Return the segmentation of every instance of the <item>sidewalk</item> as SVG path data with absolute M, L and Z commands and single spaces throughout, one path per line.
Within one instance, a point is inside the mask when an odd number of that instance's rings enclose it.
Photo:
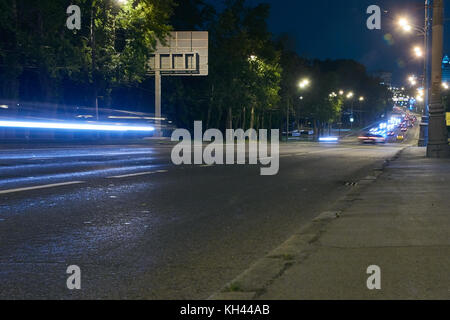
M 305 228 L 233 281 L 229 287 L 211 299 L 286 299 L 290 300 L 307 299 L 450 299 L 450 160 L 425 159 L 425 148 L 409 147 L 394 161 L 377 174 L 360 181 L 353 191 L 335 205 L 330 212 L 323 213 Z M 371 264 L 381 267 L 381 290 L 368 290 L 366 283 L 369 276 L 366 271 Z

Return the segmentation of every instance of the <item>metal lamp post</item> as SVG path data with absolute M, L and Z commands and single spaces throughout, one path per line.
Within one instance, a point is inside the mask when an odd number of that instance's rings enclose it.
M 429 108 L 429 141 L 427 147 L 427 157 L 434 158 L 444 158 L 450 156 L 450 151 L 448 143 L 448 135 L 445 120 L 445 112 L 441 97 L 442 85 L 442 70 L 441 66 L 443 53 L 444 13 L 444 4 L 443 0 L 434 0 L 433 7 L 432 41 L 432 55 L 431 96 Z

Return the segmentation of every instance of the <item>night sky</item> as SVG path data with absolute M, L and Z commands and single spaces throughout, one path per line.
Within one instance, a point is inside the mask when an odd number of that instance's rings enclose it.
M 393 72 L 394 84 L 401 85 L 405 80 L 408 74 L 420 74 L 423 67 L 422 62 L 412 55 L 412 46 L 423 44 L 423 38 L 413 34 L 405 35 L 399 30 L 394 21 L 400 16 L 409 16 L 415 24 L 424 26 L 424 0 L 315 0 L 311 1 L 301 0 L 247 0 L 247 4 L 269 3 L 271 7 L 271 16 L 269 22 L 270 31 L 276 35 L 282 33 L 287 33 L 296 39 L 296 51 L 304 56 L 311 58 L 330 59 L 348 58 L 357 60 L 365 65 L 369 72 L 382 71 Z M 369 16 L 366 11 L 369 5 L 377 5 L 389 13 L 382 13 L 382 30 L 367 30 L 366 21 Z M 444 52 L 450 52 L 450 36 L 447 36 L 444 46 Z M 450 30 L 447 26 L 445 35 L 449 35 Z M 450 18 L 449 9 L 446 13 L 446 18 Z

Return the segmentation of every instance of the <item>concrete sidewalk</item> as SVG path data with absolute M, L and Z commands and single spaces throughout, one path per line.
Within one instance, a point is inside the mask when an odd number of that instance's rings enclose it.
M 309 225 L 232 282 L 222 293 L 215 295 L 211 299 L 286 299 L 290 300 L 307 299 L 450 299 L 450 160 L 425 159 L 425 148 L 409 147 L 404 150 L 399 157 L 377 173 L 358 182 L 353 191 L 340 201 L 328 212 L 323 213 Z M 369 276 L 366 272 L 371 264 L 381 268 L 381 290 L 369 290 L 366 283 Z

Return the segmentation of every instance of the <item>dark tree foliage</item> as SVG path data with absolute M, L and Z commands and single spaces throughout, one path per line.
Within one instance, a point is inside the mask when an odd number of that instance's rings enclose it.
M 359 124 L 367 123 L 385 111 L 390 102 L 389 92 L 375 79 L 368 75 L 364 66 L 352 60 L 308 60 L 295 52 L 295 41 L 283 34 L 276 41 L 267 26 L 270 8 L 266 3 L 250 7 L 245 0 L 225 0 L 223 10 L 219 11 L 206 0 L 130 0 L 123 3 L 116 0 L 79 0 L 70 2 L 63 0 L 0 0 L 0 99 L 8 99 L 47 102 L 63 105 L 85 105 L 154 112 L 154 79 L 147 74 L 146 64 L 158 38 L 163 40 L 169 31 L 209 30 L 209 77 L 163 77 L 163 113 L 180 127 L 191 128 L 195 120 L 203 120 L 204 126 L 218 128 L 284 128 L 288 115 L 290 123 L 314 127 L 318 133 L 330 124 L 340 122 L 344 113 L 350 109 L 350 102 L 341 96 L 329 96 L 333 92 L 353 90 L 356 100 L 360 94 L 365 97 L 364 103 L 355 101 L 351 106 L 356 112 Z M 64 26 L 67 18 L 66 9 L 71 4 L 79 5 L 82 12 L 82 29 L 71 31 Z M 299 90 L 298 83 L 303 77 L 310 79 L 312 85 L 305 90 Z

